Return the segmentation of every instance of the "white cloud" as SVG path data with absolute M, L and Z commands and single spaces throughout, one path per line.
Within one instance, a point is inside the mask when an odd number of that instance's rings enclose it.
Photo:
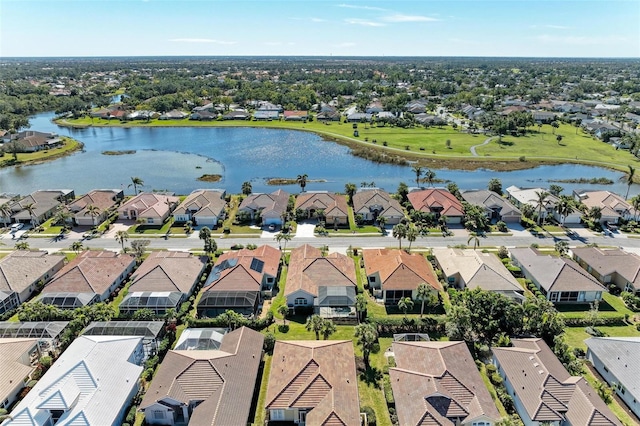
M 344 8 L 357 9 L 361 10 L 382 11 L 388 11 L 388 9 L 381 8 L 379 7 L 368 6 L 364 6 L 345 4 L 339 4 L 338 7 Z
M 176 38 L 174 39 L 170 39 L 169 41 L 173 42 L 196 43 L 208 43 L 225 45 L 229 45 L 236 44 L 236 42 L 234 41 L 227 41 L 205 38 Z
M 429 22 L 440 21 L 437 19 L 432 17 L 416 15 L 406 15 L 397 13 L 395 14 L 383 17 L 382 20 L 389 22 Z
M 355 18 L 349 18 L 344 21 L 350 24 L 374 27 L 381 27 L 386 26 L 386 24 L 378 22 Z

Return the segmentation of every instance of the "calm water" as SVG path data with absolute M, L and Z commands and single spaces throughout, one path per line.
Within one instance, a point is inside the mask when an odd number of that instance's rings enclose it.
M 85 152 L 43 164 L 0 170 L 0 192 L 25 193 L 44 188 L 70 188 L 81 194 L 96 188 L 127 188 L 131 176 L 141 177 L 145 183 L 144 190 L 165 189 L 185 194 L 196 188 L 224 188 L 230 192 L 239 192 L 243 181 L 250 180 L 255 193 L 275 190 L 264 182 L 270 177 L 293 177 L 305 173 L 312 179 L 324 179 L 324 183 L 308 183 L 307 190 L 343 191 L 345 183 L 375 182 L 377 186 L 394 191 L 401 180 L 410 185 L 416 178 L 409 167 L 374 163 L 350 155 L 347 147 L 324 141 L 315 134 L 297 131 L 251 128 L 107 128 L 67 129 L 51 123 L 52 113 L 44 113 L 31 118 L 31 129 L 71 136 L 85 143 Z M 436 170 L 437 178 L 455 181 L 462 189 L 475 189 L 486 188 L 487 182 L 494 177 L 502 180 L 503 186 L 549 186 L 548 179 L 561 179 L 585 177 L 607 177 L 617 182 L 613 185 L 589 185 L 589 188 L 607 189 L 624 194 L 627 186 L 618 182 L 621 173 L 593 167 L 574 165 L 559 165 L 511 172 L 443 170 Z M 222 174 L 223 180 L 217 183 L 198 182 L 196 178 L 205 174 Z M 101 155 L 105 150 L 136 150 L 136 154 L 115 156 Z M 567 191 L 588 185 L 560 184 Z M 297 192 L 300 187 L 294 185 L 283 187 L 291 192 Z M 640 189 L 633 185 L 630 196 Z

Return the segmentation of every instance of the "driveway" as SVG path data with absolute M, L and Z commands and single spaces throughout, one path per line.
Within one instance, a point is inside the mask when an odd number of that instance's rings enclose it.
M 314 236 L 315 224 L 311 224 L 303 223 L 297 225 L 296 234 L 293 238 L 313 238 Z

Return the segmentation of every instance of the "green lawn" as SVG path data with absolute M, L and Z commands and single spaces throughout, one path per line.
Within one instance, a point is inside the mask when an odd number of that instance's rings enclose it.
M 265 417 L 266 413 L 265 408 L 266 395 L 272 359 L 272 355 L 265 354 L 264 359 L 264 364 L 259 396 L 256 408 L 256 411 L 253 424 L 256 425 L 265 425 Z
M 627 408 L 622 406 L 613 398 L 611 402 L 607 404 L 611 410 L 625 426 L 632 426 L 637 424 L 635 420 L 626 412 Z M 586 367 L 583 376 L 592 387 L 596 388 L 598 380 L 591 371 Z
M 585 340 L 593 336 L 591 336 L 585 332 L 585 327 L 567 327 L 565 333 L 567 342 L 570 346 L 586 350 L 586 346 L 583 341 Z M 597 329 L 603 332 L 608 337 L 636 337 L 640 336 L 640 332 L 636 329 L 635 325 L 629 325 L 625 326 L 598 326 Z
M 126 231 L 131 235 L 137 235 L 141 234 L 145 235 L 165 235 L 172 227 L 173 222 L 173 218 L 171 218 L 160 226 L 156 225 L 138 224 L 131 227 Z
M 56 148 L 29 153 L 17 153 L 17 160 L 19 164 L 25 164 L 33 162 L 38 162 L 50 160 L 68 155 L 73 152 L 81 149 L 83 144 L 73 139 L 66 137 L 60 137 L 64 142 L 63 146 Z M 13 161 L 13 154 L 9 153 L 5 153 L 3 157 L 1 157 L 0 163 L 0 167 L 4 166 L 6 161 L 10 163 Z

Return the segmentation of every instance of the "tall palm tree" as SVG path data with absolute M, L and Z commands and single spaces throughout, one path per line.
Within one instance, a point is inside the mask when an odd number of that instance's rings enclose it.
M 366 368 L 369 369 L 370 365 L 369 358 L 370 354 L 374 348 L 378 339 L 378 334 L 376 329 L 372 324 L 362 323 L 355 327 L 354 336 L 356 339 L 356 343 L 362 348 L 363 358 Z
M 117 242 L 121 244 L 122 248 L 123 252 L 124 250 L 124 246 L 125 242 L 129 240 L 128 234 L 125 230 L 120 230 L 115 233 L 115 238 Z
M 410 224 L 407 228 L 406 237 L 409 243 L 408 250 L 409 251 L 411 250 L 411 246 L 414 241 L 416 241 L 417 238 L 419 234 L 418 228 L 413 224 Z
M 419 285 L 416 291 L 416 299 L 420 301 L 421 305 L 420 318 L 422 318 L 424 310 L 425 301 L 431 297 L 432 293 L 432 289 L 427 283 L 423 282 L 419 284 Z
M 432 170 L 430 169 L 429 168 L 425 174 L 425 179 L 429 184 L 429 186 L 433 187 L 433 183 L 434 183 L 436 177 L 436 173 Z
M 0 215 L 2 216 L 5 228 L 10 222 L 10 219 L 13 212 L 8 202 L 6 202 L 1 205 L 0 206 Z
M 637 221 L 637 216 L 638 212 L 640 209 L 640 195 L 635 195 L 637 196 L 632 197 L 630 201 L 632 206 L 634 210 L 634 220 Z M 1 210 L 1 206 L 0 208 Z
M 532 200 L 535 202 L 538 209 L 538 219 L 539 225 L 541 225 L 543 216 L 542 215 L 542 208 L 546 208 L 548 200 L 550 193 L 549 193 L 545 191 L 535 191 L 536 199 Z
M 405 298 L 401 298 L 398 302 L 398 307 L 403 313 L 406 319 L 407 312 L 412 309 L 413 309 L 414 304 L 413 300 L 409 297 L 403 297 Z
M 322 330 L 324 319 L 317 314 L 315 314 L 307 318 L 305 325 L 305 329 L 315 333 L 316 340 L 320 340 L 320 334 Z
M 29 214 L 31 218 L 31 223 L 34 228 L 37 224 L 37 219 L 35 216 L 35 205 L 34 203 L 31 203 L 27 204 L 23 207 Z
M 328 319 L 323 319 L 322 327 L 321 332 L 322 335 L 324 340 L 327 340 L 330 335 L 336 332 L 337 329 L 335 324 L 332 320 L 327 318 Z
M 474 244 L 474 250 L 476 250 L 480 244 L 480 241 L 478 236 L 477 233 L 473 232 L 471 232 L 467 242 L 468 245 L 472 240 Z
M 252 185 L 250 181 L 244 181 L 241 188 L 241 192 L 245 195 L 250 195 L 252 192 Z
M 286 325 L 286 318 L 289 312 L 289 309 L 287 305 L 286 304 L 280 306 L 277 311 L 281 316 L 282 314 L 283 321 L 283 325 Z
M 305 191 L 306 183 L 307 185 L 308 175 L 306 174 L 301 174 L 296 177 L 296 182 L 300 185 L 301 189 L 301 193 Z
M 82 242 L 78 241 L 76 241 L 71 244 L 70 249 L 76 253 L 77 254 L 84 249 Z
M 556 208 L 557 213 L 561 216 L 562 225 L 564 227 L 567 216 L 574 212 L 576 210 L 573 201 L 569 197 L 561 196 Z
M 422 176 L 423 172 L 423 168 L 417 164 L 412 166 L 412 171 L 415 173 L 416 177 L 416 184 L 419 188 L 420 186 L 420 177 Z
M 280 232 L 276 234 L 274 238 L 279 244 L 283 241 L 284 241 L 284 250 L 286 250 L 286 248 L 287 242 L 291 240 L 292 238 L 291 234 L 290 233 L 286 233 Z
M 357 296 L 356 294 L 356 299 L 355 308 L 358 315 L 358 323 L 361 323 L 363 319 L 364 315 L 364 314 L 367 310 L 367 297 L 363 294 L 358 294 Z
M 92 218 L 92 222 L 94 226 L 98 224 L 95 222 L 95 218 L 99 216 L 100 216 L 101 212 L 100 208 L 94 205 L 90 204 L 85 207 L 85 215 L 90 215 Z
M 131 177 L 131 181 L 132 183 L 127 186 L 129 187 L 133 186 L 134 188 L 135 195 L 139 194 L 138 193 L 138 187 L 140 186 L 144 186 L 144 182 L 141 178 L 137 177 Z
M 630 165 L 628 165 L 628 172 L 625 173 L 619 180 L 627 184 L 627 190 L 625 196 L 625 200 L 628 199 L 628 195 L 630 190 L 631 185 L 634 183 L 634 178 L 636 169 Z
M 353 198 L 357 191 L 357 186 L 353 183 L 349 183 L 345 184 L 345 193 L 349 196 L 349 201 L 348 199 L 350 205 L 353 206 Z
M 392 236 L 397 239 L 398 239 L 399 243 L 399 249 L 401 249 L 401 243 L 402 239 L 407 237 L 407 228 L 405 224 L 399 223 L 392 228 Z

